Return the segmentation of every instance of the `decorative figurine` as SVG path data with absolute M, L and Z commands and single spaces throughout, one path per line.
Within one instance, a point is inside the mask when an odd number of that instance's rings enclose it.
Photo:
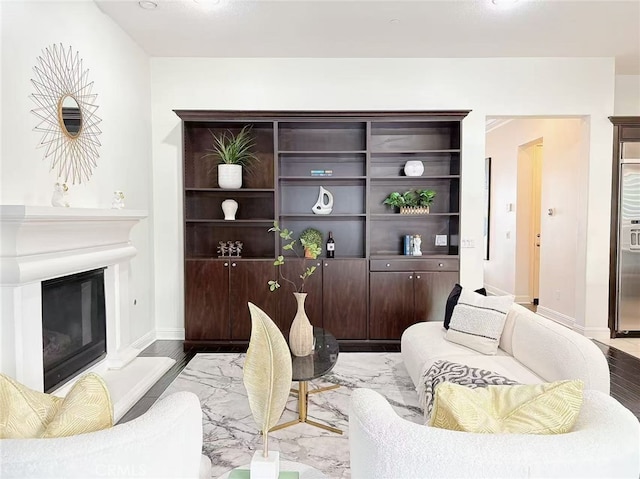
M 333 194 L 321 186 L 320 185 L 320 189 L 318 199 L 312 209 L 313 213 L 321 215 L 326 215 L 332 213 L 333 201 Z M 324 200 L 326 196 L 326 201 Z
M 244 244 L 240 241 L 220 241 L 217 248 L 217 252 L 219 257 L 241 257 L 241 252 Z
M 236 218 L 235 216 L 238 209 L 238 204 L 235 200 L 231 199 L 226 199 L 221 203 L 221 207 L 223 211 L 225 220 L 235 220 Z
M 422 256 L 421 247 L 421 235 L 415 235 L 413 236 L 412 247 L 412 255 L 415 256 Z
M 123 209 L 125 205 L 124 204 L 124 195 L 122 191 L 118 190 L 116 190 L 113 194 L 111 209 Z
M 68 186 L 63 182 L 59 181 L 55 183 L 51 202 L 54 207 L 68 207 L 70 206 L 65 197 L 67 196 Z

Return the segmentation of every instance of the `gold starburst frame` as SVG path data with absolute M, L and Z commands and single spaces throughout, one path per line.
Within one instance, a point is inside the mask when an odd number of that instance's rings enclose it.
M 78 51 L 74 53 L 71 46 L 65 50 L 62 44 L 54 45 L 43 50 L 34 68 L 35 78 L 31 80 L 36 92 L 29 96 L 38 106 L 31 111 L 41 120 L 33 130 L 43 132 L 43 136 L 37 148 L 46 148 L 44 159 L 51 158 L 51 170 L 57 169 L 58 177 L 69 183 L 88 181 L 97 163 L 99 155 L 98 149 L 101 145 L 97 137 L 101 132 L 97 125 L 102 121 L 95 113 L 98 108 L 96 102 L 97 94 L 92 93 L 93 82 L 88 82 L 88 69 L 84 69 Z M 77 130 L 68 131 L 63 119 L 63 103 L 70 98 L 75 101 L 79 109 L 80 122 Z

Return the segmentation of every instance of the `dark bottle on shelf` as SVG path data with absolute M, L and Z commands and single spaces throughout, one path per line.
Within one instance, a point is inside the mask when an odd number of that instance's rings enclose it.
M 326 243 L 326 257 L 329 258 L 334 258 L 335 250 L 335 242 L 332 236 L 332 232 L 330 230 L 329 232 L 329 236 Z

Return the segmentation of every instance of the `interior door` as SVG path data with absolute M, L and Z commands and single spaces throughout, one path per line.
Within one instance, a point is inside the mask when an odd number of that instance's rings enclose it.
M 531 229 L 532 235 L 531 264 L 530 293 L 533 304 L 539 304 L 539 288 L 540 266 L 541 234 L 541 196 L 542 174 L 542 164 L 543 144 L 538 144 L 534 146 L 532 162 L 533 161 L 532 169 L 533 173 L 532 180 L 532 204 Z

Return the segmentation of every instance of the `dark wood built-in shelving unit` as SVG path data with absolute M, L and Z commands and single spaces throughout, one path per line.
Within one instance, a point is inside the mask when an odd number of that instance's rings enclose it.
M 409 112 L 320 112 L 175 110 L 182 120 L 184 149 L 185 347 L 236 346 L 247 343 L 251 329 L 247 301 L 255 303 L 271 316 L 286 335 L 297 307 L 290 289 L 284 286 L 272 294 L 267 283 L 278 276 L 273 260 L 281 252 L 279 238 L 268 230 L 274 221 L 298 234 L 309 226 L 321 231 L 325 240 L 331 230 L 336 243 L 336 258 L 321 258 L 307 261 L 318 268 L 305 284 L 308 295 L 305 309 L 313 324 L 328 329 L 340 342 L 342 350 L 378 350 L 398 343 L 403 330 L 416 321 L 441 320 L 448 292 L 459 279 L 459 248 L 462 121 L 469 111 Z M 216 162 L 212 156 L 202 158 L 212 146 L 212 135 L 228 131 L 236 133 L 251 124 L 258 163 L 243 173 L 243 188 L 236 190 L 218 189 Z M 401 215 L 382 204 L 390 192 L 429 188 L 438 193 L 429 215 Z M 316 215 L 312 211 L 322 185 L 334 195 L 333 211 L 328 215 Z M 243 241 L 242 258 L 217 258 L 218 241 Z M 423 256 L 404 256 L 403 237 L 409 234 L 421 234 Z M 239 204 L 235 222 L 225 220 L 220 204 L 229 197 Z M 406 177 L 402 169 L 408 160 L 421 160 L 425 171 L 418 177 Z M 288 256 L 284 267 L 296 277 L 301 267 L 298 260 Z M 435 246 L 435 235 L 446 235 L 447 246 Z M 311 176 L 311 170 L 332 170 L 331 176 Z

